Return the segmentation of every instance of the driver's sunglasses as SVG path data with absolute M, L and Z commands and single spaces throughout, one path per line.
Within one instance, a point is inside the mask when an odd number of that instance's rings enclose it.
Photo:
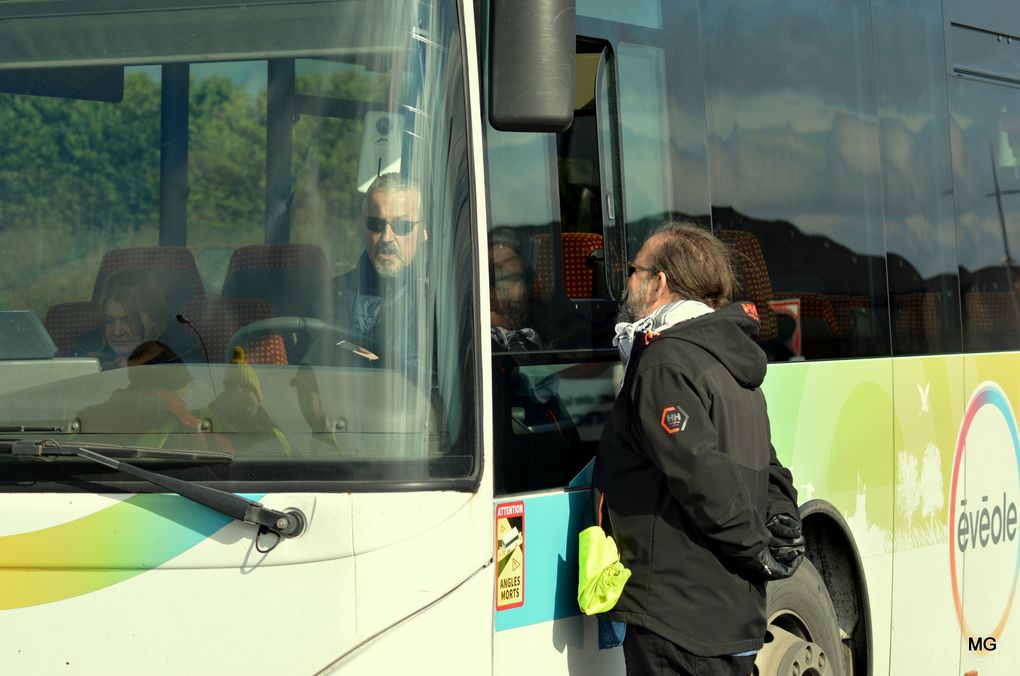
M 396 236 L 406 236 L 418 225 L 418 221 L 403 218 L 399 218 L 390 220 L 377 217 L 367 216 L 364 219 L 365 227 L 370 231 L 374 233 L 382 233 L 388 224 Z

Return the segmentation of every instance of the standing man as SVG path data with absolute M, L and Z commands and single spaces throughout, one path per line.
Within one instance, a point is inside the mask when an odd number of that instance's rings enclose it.
M 368 189 L 363 203 L 363 232 L 365 248 L 355 268 L 334 279 L 334 322 L 342 328 L 351 329 L 358 337 L 360 344 L 379 357 L 379 366 L 398 367 L 401 363 L 416 362 L 418 344 L 422 327 L 418 327 L 418 319 L 429 316 L 424 312 L 425 288 L 422 250 L 428 237 L 421 219 L 421 193 L 414 183 L 397 173 L 387 173 L 376 178 Z
M 604 496 L 608 520 L 620 547 L 622 563 L 633 572 L 609 618 L 627 625 L 623 645 L 628 674 L 750 674 L 765 633 L 765 581 L 790 576 L 804 554 L 792 475 L 775 459 L 764 397 L 759 388 L 766 371 L 766 356 L 753 340 L 759 328 L 754 304 L 729 304 L 735 282 L 725 245 L 707 231 L 692 224 L 672 222 L 661 226 L 643 245 L 628 269 L 627 289 L 615 340 L 626 368 L 623 386 L 607 421 L 597 455 L 594 483 Z M 788 547 L 770 549 L 770 527 L 789 538 Z

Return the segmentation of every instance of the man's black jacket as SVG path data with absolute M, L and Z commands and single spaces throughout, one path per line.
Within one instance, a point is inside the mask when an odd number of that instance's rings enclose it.
M 766 371 L 766 356 L 752 340 L 758 329 L 753 306 L 737 303 L 670 328 L 660 333 L 637 334 L 621 391 L 608 418 L 597 455 L 594 484 L 604 495 L 610 529 L 619 543 L 622 561 L 633 572 L 610 618 L 646 628 L 693 653 L 706 656 L 733 654 L 761 648 L 765 629 L 765 584 L 744 579 L 736 572 L 754 567 L 757 553 L 770 541 L 765 516 L 781 512 L 796 514 L 796 494 L 789 472 L 779 464 L 771 444 L 765 400 L 759 388 Z

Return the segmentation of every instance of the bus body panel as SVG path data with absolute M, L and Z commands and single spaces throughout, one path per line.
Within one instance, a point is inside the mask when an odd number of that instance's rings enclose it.
M 622 648 L 599 650 L 597 646 L 597 631 L 595 617 L 573 616 L 498 632 L 494 636 L 494 676 L 509 676 L 520 673 L 545 674 L 568 673 L 590 674 L 594 676 L 621 676 L 626 672 Z
M 412 617 L 372 637 L 348 655 L 317 672 L 323 674 L 342 674 L 346 676 L 374 676 L 378 674 L 442 673 L 454 676 L 474 676 L 491 673 L 492 633 L 490 623 L 480 620 L 491 611 L 491 577 L 487 566 L 473 575 L 454 590 Z
M 768 402 L 774 446 L 781 461 L 792 470 L 801 503 L 820 498 L 832 504 L 844 517 L 852 533 L 863 565 L 870 599 L 875 673 L 885 673 L 888 662 L 893 563 L 892 559 L 893 479 L 892 455 L 893 423 L 893 388 L 891 359 L 770 364 L 763 388 Z
M 524 598 L 521 606 L 499 610 L 499 584 L 497 578 L 494 650 L 494 673 L 553 673 L 568 669 L 593 674 L 619 674 L 623 672 L 622 649 L 598 650 L 595 618 L 580 615 L 577 606 L 577 534 L 594 521 L 589 489 L 569 490 L 496 498 L 495 505 L 523 503 L 524 542 L 523 585 Z
M 263 555 L 255 549 L 253 527 L 228 519 L 175 495 L 110 496 L 73 495 L 56 510 L 51 495 L 6 494 L 1 501 L 10 513 L 39 513 L 22 532 L 0 535 L 0 625 L 8 636 L 19 635 L 23 640 L 4 642 L 0 661 L 18 671 L 45 673 L 76 671 L 83 673 L 180 673 L 184 670 L 265 673 L 312 673 L 331 663 L 356 646 L 445 597 L 483 570 L 491 556 L 478 534 L 490 527 L 489 501 L 463 493 L 412 493 L 395 495 L 279 494 L 264 497 L 264 504 L 277 509 L 300 508 L 309 519 L 306 532 Z M 476 609 L 489 606 L 490 577 L 466 586 L 458 598 Z M 272 537 L 258 539 L 262 547 L 272 544 Z M 67 628 L 55 638 L 53 627 Z
M 964 411 L 963 357 L 959 354 L 927 357 L 910 357 L 893 360 L 895 426 L 893 456 L 895 461 L 896 509 L 893 540 L 895 555 L 892 615 L 895 619 L 889 639 L 891 647 L 890 673 L 937 673 L 954 669 L 960 659 L 959 629 L 953 607 L 953 596 L 948 574 L 948 493 L 955 442 Z
M 943 560 L 952 555 L 955 565 L 946 566 L 944 588 L 955 584 L 953 601 L 961 655 L 961 672 L 974 670 L 983 675 L 1005 676 L 1016 673 L 1020 663 L 1020 624 L 1016 589 L 1020 576 L 1020 534 L 1017 523 L 1020 504 L 1020 438 L 1017 431 L 1017 414 L 1020 409 L 1020 367 L 1017 353 L 963 355 L 963 402 L 966 407 L 952 444 L 953 461 L 942 470 L 947 482 L 945 500 L 950 516 L 948 520 L 949 542 Z

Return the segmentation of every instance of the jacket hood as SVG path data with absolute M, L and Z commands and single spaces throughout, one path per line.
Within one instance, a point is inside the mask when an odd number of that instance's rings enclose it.
M 711 354 L 729 371 L 741 386 L 753 388 L 760 386 L 766 373 L 767 357 L 754 340 L 759 333 L 759 323 L 756 306 L 752 303 L 737 301 L 708 314 L 676 325 L 661 333 L 660 340 L 669 339 L 682 340 L 697 345 Z

